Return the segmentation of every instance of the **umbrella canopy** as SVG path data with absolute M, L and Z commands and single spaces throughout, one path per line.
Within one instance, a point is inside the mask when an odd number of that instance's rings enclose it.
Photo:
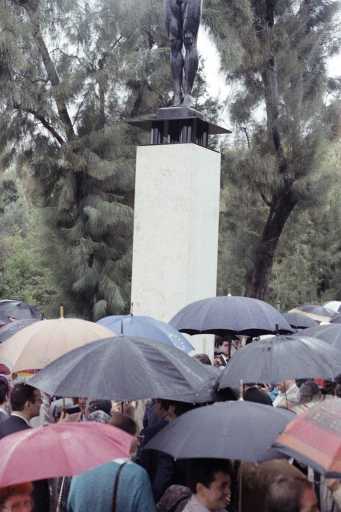
M 228 365 L 219 376 L 219 388 L 232 387 L 237 386 L 240 381 L 275 384 L 287 379 L 305 378 L 310 379 L 319 377 L 324 379 L 331 380 L 341 372 L 341 353 L 323 341 L 301 335 L 293 336 L 276 336 L 251 343 L 236 352 L 232 357 Z
M 160 321 L 148 316 L 123 315 L 125 316 L 118 315 L 116 316 L 110 316 L 103 318 L 97 322 L 116 333 L 121 333 L 122 335 L 143 337 L 173 346 L 188 353 L 194 350 L 194 348 L 182 334 L 169 324 Z
M 72 476 L 83 472 L 98 465 L 108 462 L 114 458 L 128 457 L 133 437 L 123 431 L 115 427 L 94 422 L 88 422 L 72 423 L 68 422 L 55 424 L 21 431 L 5 437 L 0 440 L 1 459 L 0 464 L 0 486 L 2 487 L 25 482 L 61 476 Z
M 74 350 L 55 361 L 30 380 L 30 384 L 52 395 L 71 397 L 84 396 L 91 398 L 115 400 L 133 400 L 153 398 L 160 398 L 177 400 L 185 402 L 209 401 L 218 375 L 209 367 L 200 363 L 178 349 L 161 343 L 136 337 L 119 336 L 109 339 L 100 340 Z
M 324 307 L 320 305 L 305 304 L 297 307 L 289 311 L 289 313 L 300 313 L 319 322 L 319 323 L 324 322 L 328 322 L 335 316 L 335 312 Z
M 263 334 L 284 333 L 292 333 L 293 330 L 283 316 L 274 308 L 270 305 L 260 300 L 246 297 L 229 296 L 223 297 L 215 297 L 198 301 L 190 304 L 185 307 L 177 313 L 170 323 L 178 330 L 190 334 L 198 334 L 202 333 L 222 335 L 235 334 L 254 336 Z
M 95 323 L 79 319 L 67 318 L 61 318 L 52 320 L 44 320 L 36 322 L 20 331 L 0 345 L 0 361 L 5 364 L 14 372 L 19 372 L 25 370 L 32 370 L 41 369 L 65 353 L 75 348 L 86 344 L 97 339 L 108 337 L 112 337 L 112 332 L 104 327 Z
M 341 313 L 341 301 L 330 301 L 326 303 L 323 306 L 328 309 L 336 313 Z
M 336 349 L 341 350 L 341 324 L 325 324 L 327 325 L 322 325 L 310 328 L 304 331 L 304 335 L 312 337 L 317 338 L 326 342 L 333 346 Z
M 280 435 L 275 444 L 275 448 L 287 455 L 294 458 L 321 473 L 327 478 L 341 478 L 341 400 L 336 398 L 332 398 L 323 401 L 306 412 L 297 416 L 293 421 L 289 423 L 284 432 Z
M 240 401 L 235 402 L 231 401 L 197 408 L 182 415 L 165 427 L 146 445 L 146 449 L 153 449 L 167 453 L 176 459 L 197 458 L 209 458 L 232 459 L 254 462 L 260 461 L 268 458 L 268 452 L 278 435 L 292 419 L 293 414 L 287 411 L 252 402 Z
M 38 310 L 38 309 L 22 301 L 18 300 L 10 300 L 4 299 L 0 301 L 0 321 L 6 324 L 13 319 L 17 320 L 28 319 L 35 319 L 40 320 L 43 318 L 41 313 Z
M 296 329 L 305 329 L 319 325 L 319 322 L 301 313 L 291 313 L 287 312 L 289 313 L 284 313 L 283 315 L 286 319 L 292 328 Z
M 12 321 L 6 324 L 2 327 L 0 327 L 0 343 L 4 342 L 5 341 L 12 336 L 17 332 L 30 325 L 38 321 L 37 319 L 22 319 L 24 320 L 20 320 Z
M 338 315 L 332 318 L 330 322 L 331 323 L 341 323 L 341 316 L 339 313 Z

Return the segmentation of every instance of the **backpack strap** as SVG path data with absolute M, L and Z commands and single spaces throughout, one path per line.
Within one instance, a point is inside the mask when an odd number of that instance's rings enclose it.
M 127 464 L 126 462 L 121 464 L 120 465 L 117 471 L 115 480 L 114 485 L 113 493 L 112 512 L 116 512 L 116 505 L 117 499 L 118 487 L 120 475 L 123 469 L 123 467 Z

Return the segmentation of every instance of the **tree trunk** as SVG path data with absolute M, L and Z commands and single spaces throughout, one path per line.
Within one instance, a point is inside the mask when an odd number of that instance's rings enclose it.
M 279 241 L 287 220 L 295 207 L 297 202 L 293 195 L 291 189 L 280 192 L 274 207 L 271 207 L 262 235 L 256 246 L 255 257 L 253 268 L 247 278 L 246 292 L 246 296 L 255 297 L 261 299 L 265 299 L 267 292 L 272 269 L 274 257 Z

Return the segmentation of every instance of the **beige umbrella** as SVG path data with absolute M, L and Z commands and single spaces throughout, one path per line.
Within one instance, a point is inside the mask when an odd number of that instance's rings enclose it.
M 10 368 L 12 372 L 20 372 L 26 370 L 38 370 L 43 368 L 47 365 L 67 352 L 96 340 L 114 336 L 112 331 L 96 323 L 74 318 L 59 318 L 61 319 L 45 320 L 36 322 L 18 332 L 10 338 L 0 345 L 0 362 L 4 363 Z

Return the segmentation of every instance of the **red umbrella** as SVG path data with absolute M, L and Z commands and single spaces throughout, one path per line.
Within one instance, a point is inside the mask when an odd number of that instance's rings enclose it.
M 92 422 L 82 422 L 80 423 L 60 423 L 26 430 L 7 436 L 0 440 L 0 487 L 31 481 L 61 476 L 72 476 L 83 472 L 93 467 L 110 461 L 115 458 L 125 458 L 129 456 L 132 440 L 132 436 L 113 426 Z
M 278 438 L 274 446 L 282 452 L 313 468 L 319 472 L 325 475 L 326 478 L 341 478 L 341 399 L 336 398 L 334 399 L 326 399 L 306 412 L 297 416 L 294 420 L 289 423 L 284 431 Z

